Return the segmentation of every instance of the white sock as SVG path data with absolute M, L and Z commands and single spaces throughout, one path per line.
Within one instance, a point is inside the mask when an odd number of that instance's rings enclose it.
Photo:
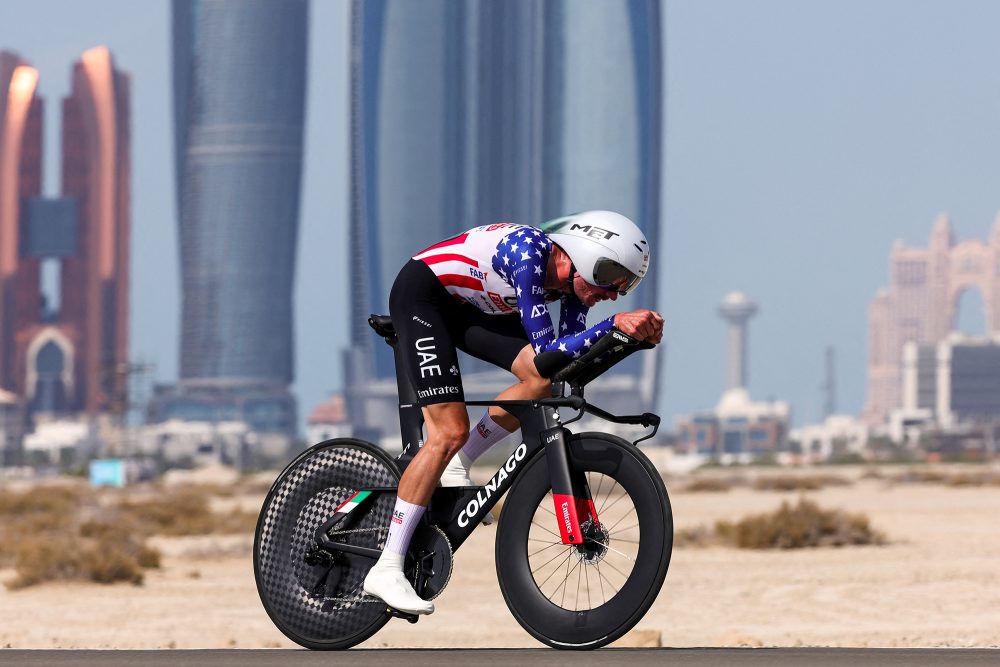
M 474 461 L 494 445 L 512 433 L 495 422 L 487 411 L 471 431 L 467 441 L 460 452 L 463 463 L 469 464 Z
M 468 440 L 460 451 L 448 462 L 441 476 L 441 485 L 446 487 L 469 486 L 473 484 L 469 475 L 469 471 L 473 462 L 495 444 L 511 433 L 494 422 L 487 412 L 471 431 Z
M 379 563 L 387 565 L 397 564 L 401 571 L 403 565 L 403 560 L 412 537 L 427 507 L 411 504 L 397 497 L 390 524 L 387 540 Z

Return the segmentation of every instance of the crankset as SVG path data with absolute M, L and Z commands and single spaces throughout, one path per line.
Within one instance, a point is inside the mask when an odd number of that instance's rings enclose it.
M 453 567 L 453 555 L 452 548 L 444 532 L 436 526 L 422 523 L 415 532 L 410 544 L 405 563 L 404 572 L 420 597 L 427 600 L 433 600 L 442 592 L 450 580 Z

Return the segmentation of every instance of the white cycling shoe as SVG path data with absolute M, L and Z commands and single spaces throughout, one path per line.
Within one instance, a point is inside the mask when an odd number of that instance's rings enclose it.
M 459 452 L 448 463 L 441 477 L 440 483 L 442 487 L 465 487 L 476 486 L 472 481 L 469 475 L 469 468 L 471 461 L 465 462 L 465 455 Z M 490 525 L 495 522 L 495 518 L 492 512 L 488 512 L 483 518 L 482 525 Z
M 420 598 L 406 579 L 404 573 L 395 567 L 389 566 L 380 567 L 377 562 L 368 573 L 363 584 L 364 593 L 380 598 L 390 607 L 409 614 L 430 614 L 434 612 L 434 606 L 432 602 Z

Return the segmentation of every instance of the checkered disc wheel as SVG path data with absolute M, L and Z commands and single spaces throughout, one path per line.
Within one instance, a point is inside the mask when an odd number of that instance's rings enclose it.
M 370 557 L 339 552 L 332 554 L 316 549 L 315 531 L 334 515 L 338 507 L 359 490 L 397 486 L 400 474 L 393 460 L 379 448 L 365 441 L 343 438 L 323 442 L 303 452 L 279 476 L 265 499 L 257 524 L 254 548 L 254 569 L 258 591 L 265 609 L 277 627 L 294 642 L 311 649 L 344 649 L 360 643 L 378 631 L 389 619 L 384 603 L 363 593 L 362 586 L 365 575 L 375 561 Z M 383 548 L 396 493 L 381 493 L 372 498 L 347 527 L 331 537 L 339 542 L 374 549 Z

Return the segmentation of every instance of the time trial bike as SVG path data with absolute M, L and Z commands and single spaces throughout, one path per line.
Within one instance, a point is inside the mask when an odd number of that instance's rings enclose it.
M 468 401 L 473 406 L 499 405 L 521 420 L 521 442 L 483 486 L 437 489 L 407 551 L 405 571 L 416 592 L 426 600 L 439 596 L 450 580 L 453 555 L 506 492 L 510 493 L 498 520 L 494 555 L 499 585 L 510 612 L 528 633 L 553 648 L 594 649 L 616 640 L 633 627 L 649 609 L 661 589 L 670 560 L 673 534 L 670 503 L 662 478 L 636 444 L 654 435 L 660 420 L 655 414 L 616 416 L 585 401 L 584 386 L 633 352 L 652 347 L 613 329 L 576 360 L 556 351 L 535 357 L 540 374 L 553 379 L 553 397 L 538 400 Z M 363 592 L 363 579 L 384 548 L 400 475 L 422 442 L 423 417 L 405 373 L 392 324 L 389 317 L 372 315 L 368 324 L 394 348 L 403 451 L 395 460 L 377 446 L 359 439 L 339 438 L 322 442 L 301 453 L 280 473 L 266 497 L 256 527 L 253 557 L 256 583 L 263 606 L 276 626 L 294 642 L 312 649 L 345 649 L 368 639 L 395 616 L 416 623 L 417 617 L 395 610 Z M 601 432 L 572 433 L 567 426 L 587 413 L 614 423 L 642 425 L 652 431 L 634 442 Z M 560 409 L 576 413 L 563 420 Z

